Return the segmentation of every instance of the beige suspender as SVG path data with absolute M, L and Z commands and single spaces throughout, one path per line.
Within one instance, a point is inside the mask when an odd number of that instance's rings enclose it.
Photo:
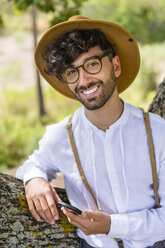
M 158 180 L 157 173 L 155 156 L 152 135 L 149 118 L 149 113 L 143 111 L 144 122 L 145 124 L 147 135 L 148 143 L 149 147 L 150 159 L 152 171 L 153 182 L 155 199 L 156 203 L 155 207 L 157 208 L 160 207 L 158 191 Z M 73 115 L 71 116 L 70 117 L 67 126 L 67 128 L 69 136 L 72 149 L 77 165 L 82 180 L 85 186 L 90 194 L 98 209 L 99 209 L 96 198 L 84 174 L 79 158 L 74 140 L 72 130 L 72 119 Z M 119 248 L 124 248 L 122 240 L 114 238 L 116 242 L 117 240 Z
M 69 121 L 67 127 L 68 132 L 69 136 L 72 149 L 76 162 L 81 178 L 85 186 L 92 197 L 93 201 L 94 199 L 95 204 L 97 207 L 99 209 L 95 195 L 92 190 L 88 183 L 88 181 L 87 181 L 82 168 L 79 158 L 77 151 L 77 150 L 74 140 L 72 130 L 72 119 L 73 115 L 71 115 L 71 118 L 70 116 Z
M 156 165 L 155 155 L 153 141 L 152 136 L 151 125 L 150 127 L 149 113 L 143 111 L 143 115 L 146 129 L 147 133 L 148 143 L 149 147 L 150 159 L 152 171 L 153 183 L 155 199 L 156 202 L 155 207 L 158 208 L 160 207 L 160 204 L 158 192 L 158 179 Z

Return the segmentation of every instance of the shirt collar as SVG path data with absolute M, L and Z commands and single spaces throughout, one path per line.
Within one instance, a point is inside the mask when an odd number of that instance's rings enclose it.
M 120 126 L 125 124 L 128 118 L 129 112 L 129 104 L 128 104 L 124 102 L 123 101 L 124 106 L 123 111 L 121 115 L 117 121 L 110 125 L 108 129 L 106 131 L 110 129 L 114 128 L 120 125 Z M 93 123 L 88 120 L 85 114 L 85 109 L 83 106 L 82 111 L 82 119 L 86 127 L 93 129 L 93 131 L 101 132 L 105 132 L 104 131 L 97 128 Z

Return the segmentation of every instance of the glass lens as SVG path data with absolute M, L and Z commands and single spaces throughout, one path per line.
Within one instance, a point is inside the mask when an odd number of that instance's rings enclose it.
M 78 73 L 77 69 L 71 67 L 69 68 L 68 68 L 63 72 L 61 76 L 64 81 L 70 83 L 75 82 L 78 78 Z
M 86 62 L 85 61 L 84 67 L 85 71 L 86 71 L 92 74 L 98 73 L 101 69 L 101 63 L 99 59 L 95 58 L 94 58 L 92 59 L 91 59 Z

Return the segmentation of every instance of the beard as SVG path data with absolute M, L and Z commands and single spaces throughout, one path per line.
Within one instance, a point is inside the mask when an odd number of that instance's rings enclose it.
M 81 86 L 76 88 L 74 94 L 78 101 L 82 103 L 86 109 L 91 110 L 95 110 L 100 108 L 104 106 L 109 99 L 110 99 L 114 92 L 116 84 L 116 81 L 114 69 L 112 66 L 112 70 L 109 79 L 104 83 L 102 80 L 98 80 L 94 82 L 90 82 L 88 86 L 87 87 Z M 79 94 L 80 91 L 90 89 L 90 88 L 95 85 L 99 85 L 100 88 L 101 86 L 101 91 L 99 95 L 95 97 L 87 99 L 83 99 Z

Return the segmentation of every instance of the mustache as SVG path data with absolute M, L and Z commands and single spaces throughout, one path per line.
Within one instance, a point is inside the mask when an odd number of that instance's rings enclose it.
M 81 86 L 76 88 L 75 91 L 77 93 L 80 91 L 89 89 L 94 86 L 98 84 L 101 85 L 103 84 L 103 81 L 102 80 L 98 80 L 94 82 L 90 82 L 87 86 Z

